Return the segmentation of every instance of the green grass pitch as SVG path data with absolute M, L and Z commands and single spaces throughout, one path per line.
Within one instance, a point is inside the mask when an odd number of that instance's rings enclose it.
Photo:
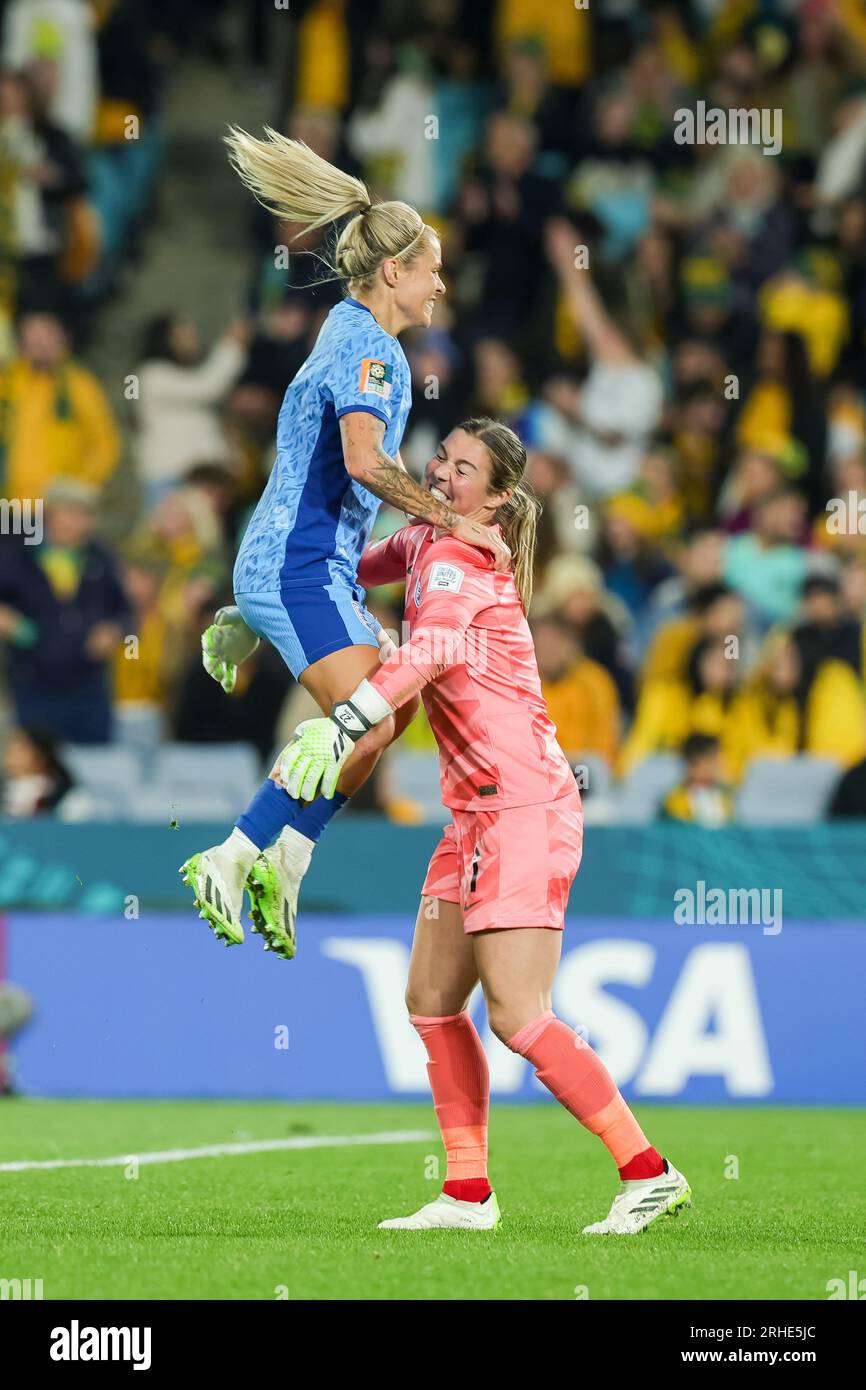
M 637 1115 L 651 1140 L 688 1174 L 695 1205 L 676 1217 L 663 1218 L 638 1238 L 582 1238 L 581 1226 L 606 1214 L 617 1184 L 615 1170 L 603 1147 L 557 1106 L 493 1104 L 491 1119 L 491 1174 L 504 1214 L 498 1233 L 376 1231 L 378 1219 L 410 1212 L 438 1191 L 430 1156 L 442 1158 L 438 1138 L 388 1146 L 306 1149 L 139 1166 L 137 1179 L 119 1167 L 0 1172 L 0 1278 L 42 1278 L 45 1299 L 414 1299 L 573 1300 L 584 1288 L 590 1300 L 665 1299 L 827 1299 L 827 1281 L 865 1268 L 866 1193 L 862 1179 L 866 1111 L 637 1106 Z M 432 1108 L 422 1104 L 127 1102 L 0 1100 L 0 1162 L 99 1157 L 263 1139 L 434 1129 Z

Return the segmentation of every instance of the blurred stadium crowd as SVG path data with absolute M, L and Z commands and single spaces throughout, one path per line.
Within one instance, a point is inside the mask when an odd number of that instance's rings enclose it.
M 403 338 L 414 376 L 414 403 L 402 457 L 418 471 L 448 429 L 472 412 L 507 420 L 529 447 L 529 479 L 544 502 L 531 621 L 549 708 L 597 819 L 669 816 L 706 825 L 866 813 L 866 421 L 866 3 L 858 0 L 696 0 L 676 4 L 596 0 L 586 9 L 542 0 L 295 0 L 275 21 L 290 28 L 289 61 L 277 76 L 272 123 L 368 181 L 377 196 L 405 198 L 442 231 L 448 293 L 432 329 Z M 214 816 L 231 812 L 308 705 L 273 651 L 262 645 L 229 698 L 200 670 L 198 634 L 230 594 L 232 555 L 271 465 L 279 402 L 341 288 L 325 282 L 313 241 L 249 208 L 247 317 L 210 345 L 170 307 L 142 325 L 122 370 L 134 384 L 128 419 L 117 420 L 86 353 L 125 258 L 144 254 L 171 145 L 161 126 L 162 95 L 189 55 L 224 64 L 223 4 L 90 0 L 0 0 L 0 342 L 0 470 L 8 502 L 44 499 L 44 538 L 0 537 L 0 626 L 9 714 L 2 783 L 5 814 L 125 815 L 130 778 L 149 768 L 152 789 L 133 813 L 159 819 L 179 785 Z M 359 802 L 402 820 L 426 816 L 439 795 L 429 732 L 420 718 Z M 709 107 L 781 113 L 781 145 L 677 143 L 677 110 Z M 100 498 L 124 454 L 135 463 L 139 513 L 119 538 Z M 261 12 L 244 10 L 242 61 L 256 71 L 269 65 Z M 377 592 L 370 603 L 387 628 L 400 630 L 400 594 Z M 232 116 L 230 92 L 213 120 L 215 142 Z M 380 535 L 403 520 L 383 507 Z

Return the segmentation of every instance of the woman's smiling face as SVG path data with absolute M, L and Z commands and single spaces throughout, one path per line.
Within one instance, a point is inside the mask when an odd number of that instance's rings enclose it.
M 491 494 L 491 459 L 486 444 L 458 427 L 450 432 L 426 467 L 423 484 L 434 495 L 447 502 L 458 515 L 488 522 L 493 514 L 511 495 L 510 489 Z
M 401 274 L 394 291 L 395 302 L 408 326 L 430 327 L 436 302 L 447 290 L 441 278 L 442 263 L 440 242 L 434 237 L 430 237 L 429 242 L 420 253 L 408 266 L 401 269 Z

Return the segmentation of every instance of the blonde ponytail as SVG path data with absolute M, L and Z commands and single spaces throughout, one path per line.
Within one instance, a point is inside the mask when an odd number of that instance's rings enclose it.
M 477 438 L 487 449 L 491 459 L 490 492 L 498 492 L 510 489 L 513 495 L 497 510 L 494 518 L 501 526 L 512 554 L 514 579 L 525 613 L 529 608 L 532 597 L 537 526 L 542 507 L 524 479 L 526 464 L 526 450 L 518 435 L 506 425 L 487 417 L 476 417 L 463 422 L 457 428 Z
M 264 139 L 257 139 L 238 127 L 231 127 L 225 138 L 229 153 L 229 162 L 259 202 L 278 217 L 302 224 L 307 230 L 314 230 L 348 215 L 358 213 L 373 204 L 364 182 L 334 167 L 302 142 L 291 139 L 266 126 Z
M 245 185 L 266 209 L 281 219 L 300 224 L 302 231 L 313 231 L 351 216 L 339 237 L 330 267 L 336 277 L 347 280 L 350 292 L 371 286 L 382 262 L 395 257 L 407 266 L 428 244 L 428 237 L 436 235 L 416 210 L 398 200 L 374 203 L 364 182 L 329 163 L 303 143 L 265 126 L 265 139 L 257 139 L 238 127 L 230 127 L 226 140 L 230 162 Z

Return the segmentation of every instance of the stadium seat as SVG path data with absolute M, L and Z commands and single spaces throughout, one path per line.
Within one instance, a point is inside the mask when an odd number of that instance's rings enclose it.
M 164 727 L 164 716 L 160 710 L 152 706 L 141 704 L 119 704 L 114 711 L 114 732 L 116 742 L 137 752 L 139 756 L 147 759 L 146 766 L 150 765 L 162 739 Z
M 416 803 L 419 809 L 421 822 L 426 824 L 444 825 L 450 820 L 450 812 L 442 805 L 440 781 L 439 758 L 437 753 L 414 752 L 403 750 L 396 746 L 387 752 L 387 769 L 391 780 L 390 793 L 394 800 L 404 799 Z
M 616 800 L 615 821 L 624 824 L 648 824 L 656 819 L 662 799 L 676 785 L 682 774 L 682 761 L 677 754 L 657 754 L 646 759 L 636 766 L 621 785 Z
M 123 822 L 130 820 L 130 807 L 134 794 L 128 787 L 124 789 L 105 787 L 90 790 L 76 786 L 63 797 L 56 811 L 57 820 L 72 824 L 88 824 L 92 822 Z
M 584 811 L 584 819 L 587 824 L 606 824 L 612 819 L 615 808 L 611 768 L 605 759 L 594 753 L 580 753 L 573 756 L 569 754 L 569 761 L 575 773 L 581 793 Z
M 187 791 L 172 793 L 168 788 L 149 786 L 141 789 L 129 806 L 128 820 L 138 823 L 184 826 L 191 823 L 210 822 L 215 823 L 232 821 L 243 807 L 226 787 L 222 789 L 211 787 L 204 791 Z
M 78 787 L 97 796 L 101 793 L 120 796 L 129 792 L 140 783 L 142 774 L 141 759 L 133 748 L 116 744 L 84 745 L 66 744 L 61 751 L 61 757 Z
M 756 758 L 749 764 L 736 801 L 736 817 L 739 823 L 756 826 L 785 826 L 813 824 L 822 819 L 831 795 L 841 775 L 840 767 L 835 761 L 803 754 L 785 758 Z
M 203 794 L 207 789 L 230 791 L 232 800 L 240 811 L 245 806 L 262 780 L 263 774 L 258 754 L 252 745 L 244 743 L 222 744 L 195 744 L 171 742 L 161 746 L 155 756 L 151 785 L 177 793 Z

